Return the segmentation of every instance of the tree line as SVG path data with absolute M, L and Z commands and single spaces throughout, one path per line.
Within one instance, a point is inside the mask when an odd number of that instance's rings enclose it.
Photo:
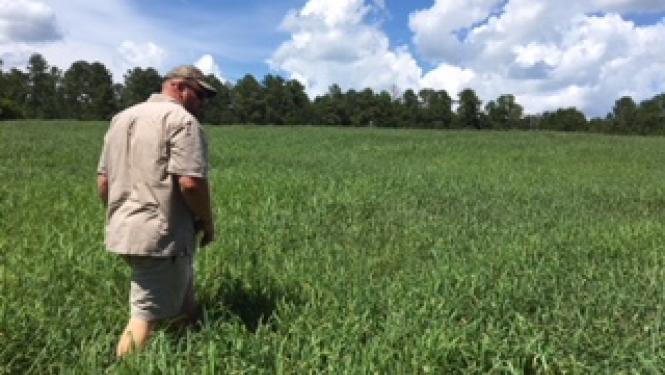
M 534 115 L 524 115 L 523 108 L 512 95 L 507 94 L 483 104 L 472 88 L 463 89 L 454 100 L 445 90 L 422 89 L 417 92 L 409 88 L 402 93 L 397 90 L 375 92 L 369 88 L 359 91 L 351 89 L 345 92 L 334 83 L 326 93 L 311 100 L 300 82 L 268 74 L 260 82 L 250 73 L 233 84 L 222 82 L 214 76 L 207 76 L 219 93 L 208 104 L 203 121 L 212 124 L 298 125 L 361 126 L 445 129 L 504 129 L 586 131 L 626 134 L 665 134 L 665 93 L 639 103 L 627 96 L 617 99 L 607 117 L 588 120 L 576 107 L 563 108 Z M 107 120 L 119 110 L 145 100 L 151 94 L 160 90 L 163 77 L 153 68 L 132 68 L 125 73 L 123 83 L 114 83 L 110 72 L 101 62 L 76 61 L 64 72 L 48 63 L 42 55 L 33 53 L 30 57 L 25 71 L 15 68 L 5 71 L 0 59 L 0 119 L 58 119 Z

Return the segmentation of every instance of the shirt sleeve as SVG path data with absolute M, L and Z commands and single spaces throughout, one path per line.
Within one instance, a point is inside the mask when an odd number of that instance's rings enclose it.
M 174 126 L 169 138 L 169 158 L 167 166 L 167 173 L 175 175 L 207 178 L 208 172 L 208 158 L 207 141 L 205 133 L 201 125 L 195 119 L 191 119 Z

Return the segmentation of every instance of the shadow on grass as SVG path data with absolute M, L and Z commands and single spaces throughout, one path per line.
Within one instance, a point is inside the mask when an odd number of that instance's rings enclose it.
M 272 330 L 277 330 L 277 305 L 281 301 L 288 303 L 297 303 L 298 299 L 295 294 L 286 292 L 274 286 L 274 283 L 270 282 L 265 285 L 249 285 L 238 279 L 233 279 L 218 288 L 217 292 L 210 296 L 203 296 L 200 301 L 207 313 L 207 318 L 210 323 L 223 320 L 239 319 L 248 330 L 254 333 L 261 326 L 267 326 Z

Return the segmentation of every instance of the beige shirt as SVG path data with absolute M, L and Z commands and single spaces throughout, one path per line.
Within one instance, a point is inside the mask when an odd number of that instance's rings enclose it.
M 106 134 L 103 148 L 98 167 L 98 173 L 108 175 L 109 189 L 105 241 L 108 251 L 120 254 L 146 255 L 159 257 L 190 254 L 195 251 L 194 217 L 180 193 L 177 176 L 189 176 L 207 178 L 208 166 L 207 141 L 202 127 L 194 116 L 176 101 L 162 94 L 153 94 L 146 102 L 135 105 L 121 112 L 114 117 Z

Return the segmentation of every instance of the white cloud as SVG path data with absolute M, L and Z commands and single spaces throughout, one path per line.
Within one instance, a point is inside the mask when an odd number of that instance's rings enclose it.
M 592 91 L 589 87 L 580 87 L 575 85 L 571 85 L 560 89 L 547 92 L 535 92 L 531 94 L 516 95 L 517 102 L 527 108 L 533 113 L 539 113 L 550 110 L 554 110 L 560 108 L 576 107 L 578 108 L 586 106 Z
M 469 1 L 455 0 L 436 1 L 431 8 L 413 12 L 409 18 L 409 24 L 414 33 L 414 42 L 426 57 L 451 63 L 457 63 L 464 60 L 466 56 L 466 50 L 461 48 L 465 41 L 465 33 L 469 27 L 484 20 L 500 2 L 499 0 L 473 0 Z
M 270 54 L 268 38 L 256 31 L 275 20 L 275 9 L 253 12 L 262 26 L 243 32 L 241 41 L 219 39 L 240 27 L 232 22 L 217 22 L 225 16 L 237 20 L 216 8 L 207 7 L 205 14 L 193 6 L 168 8 L 165 14 L 176 16 L 185 11 L 188 19 L 196 19 L 197 28 L 184 30 L 172 27 L 173 17 L 141 14 L 142 5 L 132 0 L 93 1 L 83 0 L 0 0 L 0 55 L 5 69 L 25 66 L 30 53 L 39 52 L 52 64 L 66 70 L 75 60 L 102 61 L 120 82 L 127 69 L 137 66 L 152 66 L 163 72 L 173 66 L 193 61 L 203 70 L 221 77 L 221 70 L 213 55 L 244 67 L 269 54 L 269 66 L 303 82 L 311 95 L 323 94 L 333 82 L 344 88 L 387 90 L 430 87 L 447 90 L 453 98 L 462 88 L 472 87 L 485 102 L 500 95 L 512 92 L 530 112 L 538 112 L 556 105 L 576 105 L 590 115 L 604 115 L 619 96 L 628 95 L 641 100 L 665 91 L 665 49 L 659 47 L 665 43 L 665 19 L 649 26 L 628 21 L 644 15 L 651 19 L 665 11 L 665 0 L 597 0 L 579 1 L 535 0 L 435 0 L 429 8 L 413 11 L 409 18 L 414 52 L 434 68 L 424 73 L 408 46 L 393 46 L 381 26 L 392 3 L 381 0 L 308 0 L 300 9 L 289 12 L 282 22 L 282 29 L 291 36 Z
M 206 40 L 172 27 L 171 23 L 162 26 L 160 19 L 153 19 L 141 14 L 139 8 L 133 1 L 127 0 L 99 1 L 77 0 L 0 0 L 0 56 L 3 60 L 5 69 L 13 67 L 25 68 L 29 54 L 37 52 L 42 54 L 50 64 L 65 70 L 76 60 L 101 61 L 112 73 L 115 81 L 121 81 L 127 70 L 136 67 L 153 67 L 163 73 L 174 66 L 194 61 L 201 56 L 200 49 L 211 50 L 211 45 Z M 58 31 L 59 38 L 47 38 L 44 32 L 40 33 L 24 31 L 22 38 L 18 38 L 16 33 L 10 34 L 6 31 L 8 19 L 15 23 L 32 25 L 29 30 L 36 29 L 39 19 L 43 25 L 54 25 L 50 28 Z M 16 41 L 2 44 L 11 34 Z M 40 30 L 47 30 L 47 26 L 40 26 Z M 36 37 L 42 35 L 41 39 Z
M 36 51 L 29 45 L 34 44 L 46 46 L 62 39 L 63 35 L 61 29 L 57 23 L 54 10 L 48 5 L 41 2 L 29 0 L 0 0 L 0 58 L 5 68 L 25 68 L 29 56 Z
M 324 94 L 331 84 L 338 83 L 343 89 L 371 87 L 376 90 L 398 88 L 425 88 L 445 89 L 454 98 L 463 88 L 473 88 L 485 102 L 507 93 L 516 95 L 530 114 L 560 107 L 576 106 L 590 115 L 604 115 L 621 95 L 629 94 L 639 101 L 665 90 L 665 50 L 653 47 L 665 43 L 665 21 L 655 25 L 639 26 L 623 18 L 618 12 L 656 12 L 665 9 L 665 2 L 626 0 L 592 0 L 588 2 L 561 2 L 550 0 L 436 0 L 430 8 L 415 11 L 408 17 L 414 44 L 421 56 L 434 65 L 434 69 L 424 73 L 406 46 L 395 48 L 391 46 L 385 33 L 367 16 L 383 4 L 375 1 L 351 0 L 338 1 L 310 0 L 298 11 L 291 11 L 283 20 L 283 27 L 292 37 L 276 50 L 269 62 L 273 69 L 288 72 L 290 76 L 303 82 L 311 95 Z
M 50 42 L 63 38 L 57 25 L 53 9 L 47 5 L 41 2 L 29 0 L 0 0 L 0 43 Z
M 456 66 L 444 64 L 441 64 L 436 68 L 426 73 L 421 81 L 421 85 L 424 87 L 443 89 L 451 95 L 454 96 L 466 88 L 470 88 L 471 82 L 476 78 L 476 74 L 472 70 L 460 68 Z
M 121 81 L 126 70 L 138 66 L 144 66 L 154 63 L 154 67 L 160 69 L 159 63 L 164 59 L 166 52 L 162 47 L 158 47 L 159 40 L 151 41 L 152 37 L 163 39 L 166 34 L 136 14 L 135 9 L 125 0 L 119 0 L 99 2 L 92 2 L 85 0 L 49 0 L 45 1 L 31 0 L 0 0 L 0 5 L 12 4 L 13 9 L 19 6 L 19 12 L 25 20 L 25 14 L 42 14 L 40 19 L 47 20 L 58 32 L 61 37 L 56 40 L 43 36 L 41 41 L 36 37 L 40 33 L 33 33 L 33 38 L 25 38 L 10 43 L 0 44 L 0 55 L 5 61 L 5 67 L 25 68 L 28 56 L 33 53 L 41 53 L 49 64 L 66 71 L 76 60 L 97 61 L 102 62 L 112 72 L 114 80 Z
M 535 42 L 531 42 L 527 45 L 516 45 L 511 49 L 515 56 L 515 63 L 521 68 L 530 68 L 540 64 L 544 64 L 551 67 L 557 65 L 561 60 L 563 55 L 561 50 L 555 44 L 544 44 Z
M 12 68 L 17 68 L 22 69 L 26 67 L 29 57 L 33 51 L 31 49 L 20 43 L 10 43 L 6 44 L 0 44 L 0 60 L 2 60 L 2 67 L 6 70 Z
M 165 5 L 166 12 L 182 18 L 185 11 L 187 20 L 198 15 L 201 25 L 194 28 L 181 22 L 174 26 L 175 18 L 162 18 L 142 13 L 142 6 L 131 0 L 92 1 L 86 0 L 0 0 L 0 53 L 5 69 L 15 67 L 24 68 L 31 53 L 41 53 L 49 64 L 66 71 L 77 60 L 102 62 L 112 73 L 114 81 L 121 82 L 127 70 L 136 67 L 154 67 L 163 74 L 174 66 L 194 62 L 206 51 L 214 51 L 217 56 L 237 56 L 235 49 L 226 47 L 226 43 L 221 43 L 219 37 L 227 29 L 216 29 L 220 24 L 218 17 L 211 13 L 210 7 L 206 7 L 205 13 L 193 6 L 183 10 L 180 6 L 172 4 Z M 221 74 L 216 61 L 201 58 L 201 65 L 214 74 Z
M 218 78 L 221 82 L 225 82 L 227 80 L 223 76 L 220 68 L 216 62 L 213 56 L 209 54 L 205 54 L 198 59 L 194 64 L 197 67 L 205 74 L 212 74 Z
M 292 13 L 286 18 L 287 28 L 298 28 L 301 26 L 311 25 L 311 20 L 318 24 L 322 21 L 322 26 L 329 29 L 347 26 L 352 27 L 361 23 L 365 16 L 370 11 L 370 7 L 359 0 L 339 0 L 333 3 L 327 0 L 309 0 L 299 13 Z
M 145 68 L 149 67 L 158 68 L 162 66 L 167 54 L 165 50 L 152 42 L 141 43 L 125 40 L 120 45 L 118 48 L 118 52 L 122 58 L 126 61 L 128 66 L 135 67 L 141 67 Z
M 292 33 L 291 39 L 280 46 L 268 61 L 272 69 L 288 72 L 290 76 L 302 82 L 310 95 L 324 94 L 333 83 L 337 83 L 344 89 L 362 89 L 369 87 L 378 90 L 390 90 L 395 87 L 403 89 L 417 86 L 422 73 L 421 69 L 406 47 L 391 48 L 387 37 L 378 27 L 367 23 L 366 18 L 372 11 L 384 6 L 382 2 L 367 3 L 362 0 L 341 0 L 334 2 L 323 0 L 309 0 L 300 11 L 292 11 L 283 19 L 282 28 Z
M 538 112 L 558 106 L 576 106 L 591 115 L 603 115 L 608 112 L 614 100 L 630 92 L 638 100 L 665 91 L 662 69 L 665 64 L 665 50 L 655 47 L 665 43 L 665 21 L 653 25 L 639 26 L 623 18 L 618 12 L 659 12 L 665 9 L 665 1 L 595 0 L 587 2 L 562 2 L 551 0 L 508 0 L 498 13 L 496 8 L 498 1 L 436 0 L 433 7 L 411 13 L 410 22 L 415 46 L 427 59 L 442 66 L 424 76 L 436 76 L 441 69 L 451 71 L 473 71 L 475 76 L 467 83 L 486 101 L 505 93 L 514 93 L 529 112 Z M 428 79 L 423 82 L 445 88 L 445 81 Z M 466 16 L 459 12 L 467 8 L 471 9 Z

